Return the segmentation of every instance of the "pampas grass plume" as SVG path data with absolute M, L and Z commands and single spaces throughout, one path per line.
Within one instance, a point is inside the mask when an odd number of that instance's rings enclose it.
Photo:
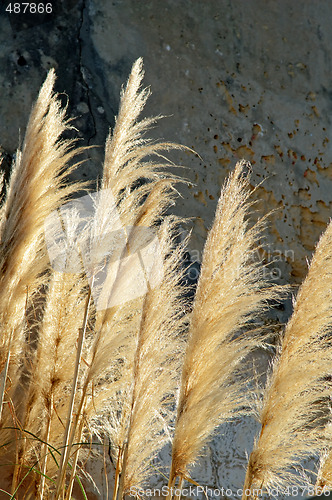
M 332 347 L 329 333 L 332 325 L 332 290 L 331 286 L 332 270 L 332 224 L 331 222 L 320 239 L 311 262 L 307 276 L 299 290 L 294 305 L 294 311 L 286 327 L 279 355 L 274 364 L 272 373 L 266 387 L 260 413 L 261 431 L 250 457 L 246 476 L 245 489 L 257 488 L 280 487 L 298 483 L 307 486 L 308 478 L 296 475 L 295 470 L 303 459 L 317 455 L 329 445 L 330 437 L 326 427 L 330 419 L 331 371 Z M 324 468 L 321 473 L 324 478 Z
M 247 381 L 245 360 L 249 353 L 262 342 L 258 332 L 250 323 L 267 308 L 269 300 L 278 297 L 278 288 L 270 285 L 264 275 L 264 268 L 261 262 L 254 258 L 259 246 L 258 241 L 261 235 L 262 221 L 249 228 L 248 221 L 250 203 L 248 199 L 250 194 L 249 176 L 245 174 L 245 162 L 239 162 L 222 189 L 213 225 L 208 235 L 204 250 L 201 271 L 193 306 L 189 329 L 189 337 L 184 360 L 173 447 L 170 486 L 174 484 L 176 477 L 183 479 L 189 476 L 190 467 L 195 463 L 217 426 L 246 411 L 245 389 Z

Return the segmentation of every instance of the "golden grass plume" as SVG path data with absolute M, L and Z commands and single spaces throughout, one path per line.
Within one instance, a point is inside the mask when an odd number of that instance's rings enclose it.
M 179 365 L 179 333 L 183 320 L 178 310 L 182 310 L 181 294 L 182 294 L 180 265 L 182 248 L 170 255 L 173 242 L 171 234 L 176 224 L 164 222 L 160 228 L 161 219 L 176 193 L 173 187 L 178 177 L 166 173 L 165 168 L 169 163 L 160 152 L 181 146 L 160 142 L 154 143 L 142 135 L 157 119 L 153 118 L 138 119 L 149 93 L 146 89 L 141 89 L 143 75 L 142 60 L 138 59 L 134 65 L 126 87 L 122 93 L 119 113 L 114 130 L 107 137 L 103 176 L 101 188 L 91 202 L 93 215 L 87 226 L 87 236 L 82 243 L 85 270 L 93 291 L 93 303 L 90 308 L 94 323 L 94 332 L 87 340 L 85 349 L 86 369 L 82 365 L 81 390 L 77 395 L 76 416 L 67 432 L 69 441 L 63 441 L 69 451 L 74 436 L 80 441 L 87 426 L 98 432 L 100 415 L 109 415 L 109 423 L 104 422 L 104 432 L 108 429 L 116 450 L 114 454 L 122 469 L 122 457 L 127 472 L 122 474 L 121 488 L 127 490 L 129 484 L 139 486 L 148 472 L 147 461 L 154 457 L 163 444 L 165 425 L 161 415 L 174 385 Z M 154 380 L 155 387 L 148 392 L 152 417 L 143 410 L 143 391 L 148 379 Z M 65 471 L 70 451 L 63 453 L 57 488 L 58 495 L 65 480 Z M 164 281 L 150 285 L 150 279 L 158 276 L 158 265 Z M 141 290 L 140 296 L 131 296 L 128 290 L 132 287 Z M 142 276 L 137 271 L 137 266 L 145 268 Z M 144 441 L 139 446 L 137 439 L 142 440 L 145 432 Z M 157 300 L 165 302 L 157 308 Z M 154 251 L 159 257 L 155 263 Z M 71 479 L 76 468 L 72 467 Z M 136 464 L 139 456 L 141 465 Z M 132 464 L 136 460 L 134 470 Z
M 327 446 L 330 439 L 327 425 L 330 419 L 331 371 L 332 347 L 330 333 L 332 322 L 332 291 L 331 287 L 332 269 L 332 224 L 331 222 L 320 239 L 311 262 L 307 276 L 299 290 L 294 305 L 294 311 L 286 327 L 279 355 L 276 360 L 266 388 L 259 416 L 262 429 L 250 457 L 246 476 L 245 489 L 257 488 L 282 487 L 298 482 L 307 485 L 307 476 L 295 474 L 295 470 L 303 459 L 317 455 Z
M 262 342 L 259 331 L 249 324 L 268 307 L 268 301 L 277 297 L 279 289 L 271 285 L 265 275 L 265 269 L 261 262 L 254 258 L 257 253 L 262 230 L 263 220 L 250 228 L 248 223 L 250 187 L 249 176 L 245 174 L 245 162 L 239 162 L 222 189 L 213 224 L 207 238 L 204 250 L 201 269 L 190 322 L 188 343 L 184 360 L 174 439 L 173 443 L 170 485 L 174 484 L 176 477 L 188 478 L 190 467 L 194 464 L 218 425 L 246 411 L 245 390 L 247 381 L 245 357 Z
M 60 100 L 53 90 L 55 74 L 52 69 L 40 91 L 37 101 L 32 110 L 21 151 L 17 151 L 11 175 L 1 210 L 0 233 L 1 242 L 0 261 L 0 311 L 1 331 L 0 352 L 1 380 L 1 434 L 2 442 L 7 442 L 6 446 L 1 447 L 0 454 L 17 462 L 13 473 L 12 492 L 16 488 L 22 466 L 25 462 L 27 450 L 27 440 L 23 433 L 19 439 L 19 429 L 24 429 L 29 407 L 29 384 L 34 384 L 31 373 L 35 355 L 34 348 L 38 338 L 42 291 L 47 283 L 49 265 L 44 238 L 44 221 L 54 211 L 75 191 L 83 184 L 71 185 L 65 182 L 68 175 L 75 166 L 70 167 L 68 163 L 82 148 L 74 148 L 74 140 L 64 140 L 61 135 L 71 127 L 65 117 L 65 110 L 61 108 Z

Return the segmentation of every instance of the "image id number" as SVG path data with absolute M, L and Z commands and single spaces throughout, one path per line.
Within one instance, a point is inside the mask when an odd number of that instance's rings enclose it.
M 19 3 L 9 3 L 5 10 L 11 14 L 18 14 L 22 13 L 37 14 L 52 13 L 52 4 L 48 3 L 44 4 L 45 3 Z

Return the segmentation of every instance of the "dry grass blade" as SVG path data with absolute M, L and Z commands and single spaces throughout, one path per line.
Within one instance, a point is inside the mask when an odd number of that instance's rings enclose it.
M 76 410 L 76 413 L 74 417 L 75 400 L 77 396 L 81 362 L 88 321 L 90 303 L 91 299 L 91 289 L 89 289 L 86 299 L 86 304 L 84 310 L 84 316 L 82 326 L 79 331 L 76 357 L 74 365 L 74 371 L 73 378 L 69 400 L 68 411 L 66 418 L 66 428 L 64 434 L 63 446 L 60 460 L 56 486 L 55 500 L 61 497 L 64 489 L 64 488 L 68 462 L 72 449 L 74 439 L 77 434 L 78 425 L 81 418 L 82 408 L 85 400 L 82 397 L 83 405 L 81 401 Z M 75 462 L 75 469 L 72 474 L 75 474 L 76 466 Z M 72 483 L 69 488 L 72 489 Z M 79 435 L 79 441 L 81 436 Z M 69 496 L 71 496 L 71 491 Z
M 332 324 L 332 290 L 331 286 L 332 272 L 332 223 L 330 223 L 317 246 L 306 278 L 299 290 L 294 306 L 293 314 L 287 325 L 281 348 L 281 353 L 276 361 L 271 377 L 267 385 L 260 413 L 262 429 L 249 460 L 245 488 L 282 486 L 300 481 L 305 482 L 307 478 L 294 475 L 294 467 L 298 466 L 302 459 L 319 453 L 328 443 L 328 434 L 325 427 L 330 418 L 331 371 L 332 345 L 330 331 Z
M 160 117 L 146 118 L 138 121 L 138 118 L 143 109 L 150 94 L 149 89 L 141 89 L 141 85 L 144 75 L 142 58 L 140 58 L 134 63 L 126 86 L 121 95 L 121 103 L 114 130 L 110 132 L 106 142 L 104 170 L 102 185 L 103 190 L 111 187 L 114 192 L 119 193 L 125 187 L 131 186 L 132 182 L 143 177 L 141 160 L 149 155 L 165 149 L 174 149 L 175 145 L 166 143 L 154 144 L 149 140 L 142 136 Z M 130 174 L 124 184 L 126 174 Z
M 17 152 L 14 166 L 3 207 L 0 225 L 1 244 L 0 263 L 0 315 L 2 327 L 1 346 L 1 367 L 6 359 L 6 345 L 9 331 L 14 331 L 12 346 L 12 357 L 18 356 L 23 346 L 22 329 L 16 330 L 22 321 L 22 311 L 24 311 L 27 293 L 30 299 L 40 285 L 39 274 L 45 270 L 47 259 L 42 257 L 44 222 L 45 218 L 54 210 L 58 208 L 61 202 L 75 189 L 71 186 L 63 186 L 63 179 L 70 169 L 65 170 L 68 161 L 78 152 L 72 149 L 73 141 L 60 140 L 61 134 L 69 127 L 64 118 L 65 111 L 60 109 L 60 104 L 53 90 L 55 75 L 53 70 L 51 70 L 40 92 L 29 121 L 22 150 Z
M 106 142 L 102 185 L 102 189 L 111 189 L 116 205 L 121 217 L 122 225 L 138 225 L 137 215 L 144 216 L 141 210 L 143 201 L 148 194 L 152 205 L 152 198 L 155 202 L 154 206 L 149 206 L 149 213 L 154 219 L 139 222 L 147 226 L 158 220 L 171 200 L 172 183 L 182 180 L 178 177 L 162 172 L 165 166 L 171 164 L 162 154 L 162 152 L 177 149 L 186 149 L 185 147 L 173 143 L 161 142 L 156 143 L 145 137 L 145 133 L 160 117 L 138 119 L 150 94 L 149 90 L 141 88 L 144 75 L 142 58 L 134 63 L 127 85 L 122 93 L 119 112 L 114 130 L 110 132 Z M 152 156 L 160 157 L 164 162 L 151 161 Z M 157 196 L 153 196 L 154 189 L 157 189 Z
M 149 94 L 148 90 L 141 88 L 143 76 L 142 60 L 138 59 L 134 65 L 126 87 L 121 97 L 120 109 L 114 130 L 107 139 L 103 174 L 102 187 L 95 209 L 95 216 L 91 232 L 90 246 L 87 252 L 92 258 L 89 264 L 91 269 L 90 274 L 101 268 L 100 262 L 93 261 L 95 256 L 111 254 L 111 258 L 105 278 L 102 282 L 101 289 L 109 299 L 118 292 L 121 285 L 119 277 L 123 277 L 128 249 L 133 247 L 135 227 L 139 226 L 147 228 L 159 220 L 171 202 L 173 194 L 172 186 L 178 179 L 159 171 L 166 165 L 142 160 L 146 157 L 179 146 L 167 143 L 153 144 L 141 135 L 157 119 L 149 117 L 138 122 L 138 117 L 142 110 Z M 108 324 L 116 314 L 117 321 L 121 321 L 121 308 L 127 317 L 126 301 L 120 302 L 117 307 L 105 308 L 97 313 L 96 324 L 97 334 L 93 348 L 90 375 L 90 379 L 95 376 L 96 369 L 103 373 L 105 354 L 97 347 L 109 333 Z M 112 235 L 118 240 L 122 238 L 124 244 L 118 246 L 113 242 Z M 137 180 L 144 184 L 138 187 Z
M 81 383 L 82 389 L 76 409 L 76 418 L 73 426 L 85 429 L 79 423 L 80 419 L 93 424 L 112 402 L 120 409 L 118 418 L 110 424 L 113 441 L 121 451 L 127 436 L 133 380 L 133 364 L 142 308 L 145 277 L 149 282 L 151 269 L 146 269 L 146 262 L 140 262 L 155 239 L 151 226 L 158 222 L 171 202 L 174 194 L 173 185 L 177 178 L 163 173 L 166 160 L 161 163 L 145 160 L 146 156 L 156 155 L 160 157 L 160 152 L 178 146 L 167 143 L 152 143 L 141 135 L 156 119 L 137 120 L 148 96 L 148 91 L 140 88 L 143 76 L 142 61 L 138 60 L 134 65 L 127 85 L 122 95 L 119 113 L 114 131 L 107 138 L 103 178 L 100 191 L 88 202 L 92 216 L 88 225 L 88 235 L 83 244 L 83 254 L 84 267 L 89 280 L 95 280 L 93 287 L 95 334 L 89 338 L 86 353 L 87 367 Z M 144 277 L 138 269 L 139 265 L 149 274 Z
M 132 287 L 131 278 L 136 275 L 132 271 L 143 263 L 134 259 L 144 248 L 144 234 L 149 238 L 147 244 L 151 243 L 152 227 L 159 222 L 165 211 L 170 205 L 174 196 L 173 184 L 180 179 L 162 172 L 167 163 L 147 161 L 145 156 L 158 155 L 162 151 L 181 147 L 170 143 L 153 143 L 141 135 L 157 120 L 148 118 L 137 121 L 149 94 L 148 90 L 140 89 L 143 76 L 142 61 L 140 58 L 134 65 L 125 90 L 122 95 L 119 113 L 114 131 L 107 139 L 102 187 L 109 197 L 100 197 L 100 204 L 104 203 L 104 207 L 96 206 L 96 212 L 94 236 L 89 254 L 97 255 L 93 248 L 102 248 L 105 243 L 105 235 L 117 230 L 120 238 L 121 228 L 125 244 L 118 248 L 113 247 L 112 261 L 108 266 L 107 275 L 100 288 L 110 305 L 114 297 L 128 296 L 110 308 L 96 312 L 96 336 L 92 347 L 90 367 L 87 380 L 93 381 L 96 387 L 105 387 L 103 395 L 94 399 L 94 407 L 102 411 L 106 401 L 111 401 L 113 409 L 110 413 L 109 431 L 114 445 L 119 452 L 115 454 L 115 459 L 122 457 L 128 431 L 131 412 L 132 391 L 135 384 L 133 370 L 137 337 L 141 329 L 140 324 L 144 297 L 129 297 L 126 286 Z M 130 464 L 134 446 L 125 454 Z M 94 420 L 91 404 L 87 410 Z M 142 460 L 141 470 L 146 469 L 146 462 Z M 132 303 L 128 312 L 128 300 Z M 105 386 L 105 374 L 109 383 Z M 152 448 L 149 456 L 155 455 Z M 173 300 L 174 316 L 176 307 Z M 176 286 L 173 292 L 176 296 L 177 290 Z M 152 418 L 157 421 L 156 413 Z M 118 473 L 122 466 L 119 462 Z M 140 289 L 142 285 L 138 284 L 136 288 Z M 111 206 L 113 200 L 113 213 Z
M 139 488 L 153 471 L 150 463 L 164 445 L 170 439 L 168 427 L 170 422 L 169 414 L 174 406 L 175 398 L 180 376 L 180 369 L 184 347 L 184 338 L 183 334 L 187 321 L 187 316 L 184 311 L 184 288 L 182 282 L 181 266 L 183 247 L 179 246 L 174 249 L 174 240 L 172 236 L 176 222 L 166 219 L 158 233 L 160 258 L 154 263 L 155 268 L 154 272 L 163 274 L 161 283 L 153 289 L 149 288 L 144 300 L 135 356 L 133 373 L 130 418 L 119 493 L 119 499 L 132 488 Z M 159 269 L 162 264 L 163 268 Z
M 20 469 L 26 458 L 25 438 L 19 444 L 12 432 L 4 428 L 13 426 L 24 427 L 27 416 L 27 389 L 33 354 L 31 347 L 36 345 L 38 328 L 38 317 L 35 313 L 41 306 L 41 298 L 43 287 L 47 279 L 48 260 L 44 239 L 44 221 L 54 211 L 58 209 L 65 199 L 80 186 L 65 185 L 64 181 L 68 174 L 74 167 L 68 167 L 68 163 L 81 149 L 73 149 L 74 141 L 60 138 L 64 131 L 70 128 L 65 118 L 65 110 L 61 108 L 60 102 L 53 90 L 55 75 L 52 69 L 40 91 L 37 101 L 32 110 L 21 151 L 17 151 L 15 161 L 1 212 L 0 231 L 1 244 L 0 261 L 0 317 L 2 332 L 0 344 L 0 365 L 5 374 L 8 364 L 8 374 L 11 384 L 6 396 L 11 403 L 2 414 L 1 437 L 5 441 L 13 434 L 12 445 L 1 449 L 1 453 L 9 453 L 13 446 L 17 446 L 16 455 L 18 460 L 13 476 L 13 491 L 16 487 L 20 473 Z M 6 390 L 3 376 L 2 393 Z
M 76 346 L 73 340 L 77 338 L 79 326 L 83 323 L 84 300 L 83 295 L 83 282 L 80 276 L 55 271 L 52 277 L 46 297 L 46 307 L 40 331 L 40 336 L 33 368 L 33 381 L 30 385 L 29 389 L 26 420 L 25 427 L 35 434 L 40 436 L 44 443 L 41 447 L 40 453 L 41 473 L 53 477 L 56 472 L 56 466 L 53 460 L 48 463 L 47 457 L 48 453 L 47 443 L 51 443 L 55 448 L 60 449 L 63 443 L 63 426 L 59 425 L 59 418 L 65 423 L 68 411 L 69 390 L 73 377 Z M 41 499 L 45 477 L 41 476 Z M 32 453 L 32 459 L 36 458 Z
M 181 478 L 188 476 L 189 467 L 194 463 L 213 432 L 219 424 L 228 420 L 245 410 L 244 388 L 247 381 L 245 374 L 245 358 L 261 341 L 257 333 L 243 331 L 250 328 L 247 323 L 256 318 L 267 306 L 268 300 L 277 297 L 277 288 L 271 287 L 264 276 L 265 269 L 254 257 L 257 252 L 258 240 L 261 235 L 262 223 L 249 228 L 247 220 L 250 204 L 248 200 L 250 193 L 249 177 L 245 175 L 243 162 L 239 162 L 222 190 L 212 228 L 209 233 L 204 250 L 201 270 L 191 318 L 188 343 L 184 361 L 175 432 L 173 444 L 170 484 L 174 484 L 177 475 Z
M 149 90 L 141 88 L 142 80 L 144 75 L 142 59 L 138 59 L 134 64 L 127 84 L 122 93 L 119 112 L 114 130 L 110 132 L 106 142 L 105 151 L 105 157 L 101 187 L 95 206 L 95 215 L 91 230 L 91 236 L 87 253 L 92 259 L 87 263 L 90 275 L 101 269 L 100 261 L 103 255 L 111 254 L 112 264 L 112 270 L 106 274 L 115 284 L 121 263 L 126 256 L 130 245 L 131 233 L 136 226 L 150 227 L 159 221 L 172 202 L 175 192 L 173 185 L 181 179 L 173 175 L 166 174 L 162 169 L 170 163 L 163 157 L 163 163 L 146 159 L 171 149 L 183 149 L 183 147 L 175 144 L 162 142 L 154 143 L 143 135 L 158 118 L 148 118 L 137 120 L 149 95 Z M 115 308 L 107 307 L 97 315 L 96 331 L 102 332 L 103 326 L 115 313 Z M 101 288 L 111 296 L 112 282 L 107 285 L 103 282 Z M 116 245 L 116 240 L 125 240 L 125 244 Z

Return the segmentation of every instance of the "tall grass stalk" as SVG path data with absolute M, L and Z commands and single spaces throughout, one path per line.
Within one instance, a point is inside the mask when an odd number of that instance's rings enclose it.
M 3 442 L 11 443 L 1 450 L 2 455 L 7 454 L 7 461 L 16 456 L 14 471 L 12 475 L 12 492 L 16 489 L 20 472 L 30 451 L 23 433 L 21 440 L 17 441 L 11 428 L 18 427 L 23 430 L 27 419 L 29 386 L 30 370 L 33 364 L 35 343 L 38 336 L 38 326 L 34 311 L 40 310 L 40 293 L 47 280 L 48 263 L 43 240 L 44 228 L 44 220 L 66 200 L 79 186 L 68 185 L 64 180 L 74 167 L 68 167 L 68 163 L 81 149 L 73 149 L 74 141 L 61 139 L 62 133 L 70 127 L 57 97 L 53 92 L 55 76 L 54 71 L 50 71 L 32 110 L 21 151 L 17 151 L 13 168 L 1 209 L 0 234 L 1 239 L 0 262 L 0 317 L 2 334 L 0 344 L 0 364 L 2 371 L 4 401 L 2 405 L 1 434 Z M 10 379 L 10 387 L 5 385 Z
M 279 354 L 275 361 L 271 375 L 268 381 L 259 414 L 261 425 L 261 431 L 249 459 L 244 489 L 280 487 L 298 483 L 305 487 L 308 483 L 308 477 L 296 474 L 296 469 L 303 459 L 320 454 L 331 443 L 331 437 L 328 431 L 330 427 L 331 368 L 332 346 L 330 335 L 332 324 L 332 290 L 331 286 L 332 268 L 332 224 L 331 222 L 320 239 L 312 259 L 307 276 L 299 290 L 294 305 L 294 311 L 286 327 Z
M 116 365 L 118 355 L 124 365 L 115 384 L 109 383 L 104 393 L 111 403 L 120 405 L 116 420 L 110 420 L 111 435 L 118 451 L 115 485 L 115 491 L 120 483 L 119 497 L 128 489 L 128 481 L 138 487 L 148 470 L 146 461 L 156 454 L 163 442 L 160 426 L 166 427 L 161 414 L 166 403 L 162 401 L 173 396 L 175 375 L 171 373 L 179 362 L 179 331 L 182 327 L 183 306 L 181 297 L 185 290 L 180 284 L 182 274 L 180 270 L 182 247 L 173 252 L 174 240 L 172 236 L 179 222 L 175 219 L 166 221 L 157 229 L 166 209 L 171 205 L 174 194 L 173 184 L 179 180 L 176 176 L 167 174 L 163 170 L 166 165 L 164 156 L 163 163 L 143 159 L 154 154 L 160 157 L 161 151 L 180 147 L 169 143 L 152 143 L 141 135 L 156 119 L 137 120 L 149 94 L 147 90 L 140 89 L 143 76 L 142 61 L 138 60 L 135 64 L 123 94 L 115 128 L 107 138 L 102 187 L 107 192 L 111 187 L 112 195 L 117 205 L 117 211 L 125 228 L 125 247 L 119 249 L 119 260 L 109 283 L 107 300 L 114 299 L 121 291 L 122 281 L 130 272 L 126 258 L 137 255 L 142 269 L 145 265 L 142 259 L 145 244 L 158 244 L 154 251 L 160 256 L 158 260 L 150 253 L 148 274 L 143 277 L 147 287 L 146 296 L 132 301 L 132 312 L 138 306 L 138 311 L 128 319 L 127 305 L 122 303 L 96 313 L 96 335 L 91 348 L 85 386 L 93 380 L 100 380 L 110 362 Z M 95 255 L 94 248 L 103 246 L 103 240 L 94 236 L 103 226 L 103 234 L 107 234 L 116 223 L 114 212 L 107 217 L 107 198 L 101 196 L 96 207 L 96 215 L 91 234 L 91 255 Z M 142 476 L 129 479 L 130 465 L 135 456 L 141 462 L 135 466 Z M 147 402 L 140 384 L 151 385 L 147 393 L 151 414 L 147 414 L 143 403 Z M 141 442 L 132 447 L 132 427 L 147 425 L 144 431 L 136 429 L 135 434 Z M 150 280 L 156 280 L 161 272 L 164 276 L 161 284 L 151 288 Z M 146 179 L 142 186 L 133 188 L 139 178 Z M 128 328 L 120 328 L 123 320 Z M 144 352 L 145 364 L 140 359 Z M 134 420 L 138 414 L 141 420 Z M 161 384 L 161 374 L 165 377 Z M 150 228 L 147 233 L 143 228 Z
M 73 416 L 75 400 L 77 389 L 80 365 L 88 319 L 89 309 L 91 298 L 91 289 L 90 287 L 86 299 L 86 303 L 82 328 L 81 328 L 79 333 L 74 375 L 70 397 L 70 401 L 66 423 L 66 427 L 64 435 L 64 438 L 56 486 L 55 500 L 58 500 L 59 497 L 64 488 L 65 476 L 70 454 L 72 450 L 73 441 L 76 433 L 76 429 L 80 412 L 78 411 L 73 422 Z M 75 474 L 75 466 L 74 471 Z
M 183 248 L 182 244 L 173 250 L 175 240 L 171 236 L 173 228 L 177 225 L 179 221 L 165 219 L 159 231 L 159 238 L 160 250 L 164 263 L 162 282 L 154 288 L 149 288 L 145 296 L 144 300 L 133 368 L 130 411 L 128 421 L 128 429 L 123 461 L 119 491 L 119 499 L 133 487 L 138 488 L 142 485 L 151 472 L 150 462 L 170 438 L 170 434 L 168 428 L 175 400 L 176 389 L 178 385 L 180 376 L 180 365 L 184 346 L 183 335 L 187 321 L 187 317 L 184 311 L 184 288 L 182 284 L 182 274 L 179 270 Z
M 190 467 L 196 462 L 200 454 L 218 425 L 248 411 L 248 380 L 246 359 L 250 353 L 262 343 L 262 331 L 252 322 L 269 307 L 269 301 L 277 297 L 280 290 L 268 282 L 263 264 L 255 258 L 259 245 L 258 241 L 262 234 L 263 220 L 250 227 L 248 222 L 249 210 L 251 206 L 249 199 L 250 193 L 249 174 L 245 172 L 245 162 L 239 162 L 222 189 L 213 225 L 208 235 L 204 250 L 201 270 L 194 301 L 189 328 L 189 334 L 183 366 L 172 451 L 172 460 L 169 485 L 173 485 L 176 478 L 183 480 L 189 476 Z

